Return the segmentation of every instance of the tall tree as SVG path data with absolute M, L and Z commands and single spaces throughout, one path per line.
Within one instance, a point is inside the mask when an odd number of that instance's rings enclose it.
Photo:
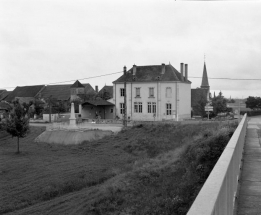
M 20 153 L 19 144 L 19 139 L 24 137 L 28 134 L 29 130 L 29 118 L 27 115 L 27 109 L 21 105 L 18 101 L 16 101 L 12 104 L 14 105 L 12 110 L 11 110 L 9 118 L 7 118 L 4 124 L 4 127 L 7 132 L 13 136 L 11 137 L 17 137 L 17 153 Z
M 219 113 L 226 112 L 227 110 L 227 99 L 223 97 L 221 90 L 218 96 L 217 96 L 212 99 L 212 103 L 214 111 L 214 114 L 217 115 Z

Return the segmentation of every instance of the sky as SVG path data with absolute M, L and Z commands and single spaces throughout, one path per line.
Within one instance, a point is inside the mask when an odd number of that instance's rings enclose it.
M 226 98 L 245 98 L 249 96 L 261 96 L 261 1 L 182 1 L 160 0 L 105 1 L 97 0 L 90 1 L 84 0 L 0 0 L 0 89 L 12 90 L 17 86 L 36 85 L 63 82 L 70 84 L 77 80 L 83 83 L 90 83 L 94 89 L 96 85 L 101 89 L 105 85 L 112 85 L 112 82 L 122 75 L 123 67 L 131 68 L 134 64 L 138 66 L 151 65 L 172 64 L 179 72 L 181 63 L 188 63 L 188 79 L 192 82 L 191 88 L 200 87 L 205 59 L 211 92 L 219 93 L 221 91 Z M 214 78 L 249 79 L 254 80 L 227 80 Z M 112 73 L 116 74 L 105 76 Z

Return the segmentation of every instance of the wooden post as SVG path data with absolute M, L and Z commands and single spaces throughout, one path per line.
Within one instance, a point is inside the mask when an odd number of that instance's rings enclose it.
M 127 116 L 127 110 L 126 95 L 126 66 L 124 66 L 124 117 L 123 124 L 125 128 L 127 125 L 127 118 L 126 120 Z

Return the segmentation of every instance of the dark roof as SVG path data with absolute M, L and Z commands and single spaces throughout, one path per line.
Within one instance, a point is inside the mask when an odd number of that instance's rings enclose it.
M 48 97 L 52 96 L 52 98 L 56 98 L 58 100 L 68 100 L 70 97 L 70 86 L 72 85 L 48 85 L 43 89 L 44 90 L 40 92 L 39 97 L 44 98 L 50 98 Z
M 83 105 L 87 105 L 102 106 L 114 106 L 114 104 L 105 100 L 89 100 L 83 103 L 81 104 Z
M 206 98 L 207 100 L 208 93 L 208 89 L 196 88 L 198 89 L 191 89 L 191 105 L 192 107 L 197 104 L 197 103 L 202 97 L 202 96 Z
M 112 99 L 113 95 L 113 86 L 104 86 L 99 92 L 98 94 L 102 94 L 104 92 L 108 92 Z
M 78 80 L 70 87 L 73 88 L 84 88 L 84 87 Z
M 0 94 L 4 92 L 5 91 L 7 90 L 0 90 Z
M 201 86 L 202 88 L 207 87 L 209 87 L 208 77 L 205 63 L 204 61 L 204 65 L 203 74 Z
M 167 81 L 181 81 L 181 74 L 171 65 L 165 65 L 165 72 L 163 73 L 162 71 L 163 65 L 153 65 L 151 66 L 136 66 L 136 73 L 137 74 L 133 75 L 133 66 L 131 69 L 127 71 L 126 77 L 126 81 L 129 82 L 148 82 Z M 112 83 L 119 82 L 125 82 L 125 78 L 123 74 L 122 76 Z M 188 80 L 186 81 L 182 81 L 188 83 L 192 83 Z
M 43 98 L 49 98 L 52 94 L 52 98 L 56 98 L 58 100 L 67 100 L 70 98 L 71 94 L 70 90 L 72 85 L 68 84 L 69 85 L 47 85 L 40 94 L 41 94 L 40 97 Z M 87 94 L 88 93 L 94 91 L 94 90 L 90 84 L 81 84 L 85 89 Z
M 12 91 L 3 91 L 0 95 L 0 101 L 5 99 Z
M 5 99 L 5 100 L 9 102 L 13 100 L 14 99 L 16 98 L 14 97 L 35 97 L 40 90 L 45 86 L 43 85 L 36 85 L 32 86 L 25 86 L 19 87 L 19 86 L 14 89 Z
M 1 101 L 0 104 L 0 110 L 11 110 L 12 108 L 10 104 L 4 101 Z

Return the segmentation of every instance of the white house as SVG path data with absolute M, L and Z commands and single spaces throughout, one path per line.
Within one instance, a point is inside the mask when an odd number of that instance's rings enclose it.
M 115 105 L 115 117 L 117 116 L 123 119 L 124 109 L 124 81 L 126 81 L 126 97 L 127 119 L 143 121 L 150 121 L 157 120 L 155 121 L 166 120 L 180 120 L 191 117 L 191 83 L 188 79 L 188 65 L 180 63 L 181 72 L 178 72 L 171 64 L 167 65 L 140 66 L 132 65 L 134 66 L 114 82 L 113 93 L 113 102 Z

